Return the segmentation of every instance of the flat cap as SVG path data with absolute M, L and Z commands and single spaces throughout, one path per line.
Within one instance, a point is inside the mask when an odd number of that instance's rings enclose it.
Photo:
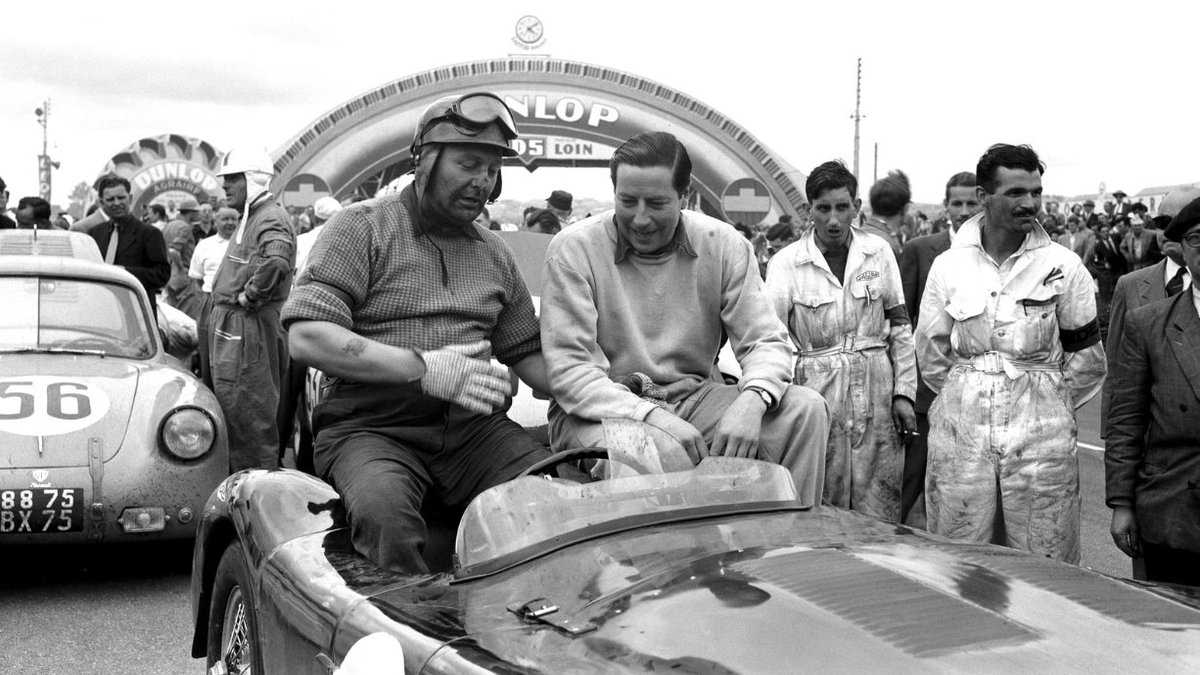
M 1185 234 L 1194 226 L 1200 223 L 1200 197 L 1187 204 L 1170 222 L 1164 231 L 1164 235 L 1167 240 L 1176 242 L 1180 242 Z

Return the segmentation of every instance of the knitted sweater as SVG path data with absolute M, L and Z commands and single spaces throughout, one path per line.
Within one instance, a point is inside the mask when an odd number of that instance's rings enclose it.
M 611 211 L 574 225 L 556 236 L 548 249 L 541 303 L 542 344 L 553 398 L 566 413 L 593 420 L 613 417 L 642 420 L 655 406 L 610 379 L 639 371 L 667 389 L 667 400 L 675 404 L 712 379 L 714 361 L 726 333 L 743 372 L 740 386 L 760 386 L 778 401 L 791 377 L 791 354 L 786 330 L 771 308 L 750 243 L 728 224 L 696 212 L 683 211 L 681 246 L 661 256 L 641 256 L 632 252 L 617 261 L 618 235 Z

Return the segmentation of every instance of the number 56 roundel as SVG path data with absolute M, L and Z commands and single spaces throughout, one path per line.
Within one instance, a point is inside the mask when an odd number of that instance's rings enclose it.
M 21 435 L 57 435 L 83 429 L 101 420 L 108 411 L 110 403 L 109 396 L 101 389 L 91 385 L 83 379 L 37 376 L 24 376 L 0 379 L 0 431 Z

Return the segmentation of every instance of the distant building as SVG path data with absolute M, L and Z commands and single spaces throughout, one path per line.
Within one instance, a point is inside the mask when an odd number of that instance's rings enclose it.
M 1158 186 L 1145 188 L 1126 198 L 1130 204 L 1142 203 L 1146 205 L 1151 217 L 1156 216 L 1163 197 L 1171 191 L 1181 188 L 1200 187 L 1200 182 Z M 1099 194 L 1093 193 L 1072 196 L 1062 202 L 1066 205 L 1060 209 L 1069 213 L 1072 206 L 1077 204 L 1082 205 L 1085 200 L 1091 199 L 1095 204 L 1097 213 L 1104 213 L 1104 203 L 1114 201 L 1110 193 Z

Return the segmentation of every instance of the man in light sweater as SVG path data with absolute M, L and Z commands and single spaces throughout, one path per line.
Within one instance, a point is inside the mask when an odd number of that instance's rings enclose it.
M 553 399 L 549 411 L 551 440 L 554 450 L 605 444 L 601 421 L 607 417 L 645 421 L 679 441 L 695 463 L 707 455 L 757 458 L 778 463 L 791 471 L 801 503 L 812 506 L 820 502 L 829 416 L 825 401 L 812 389 L 790 385 L 792 356 L 786 329 L 771 308 L 750 243 L 728 224 L 696 212 L 682 210 L 691 185 L 691 162 L 685 147 L 670 133 L 654 132 L 637 135 L 615 151 L 609 165 L 615 192 L 615 210 L 583 221 L 558 234 L 548 250 L 541 306 L 542 345 Z M 743 372 L 739 385 L 726 385 L 713 379 L 713 364 L 724 336 L 728 336 Z M 613 380 L 633 376 L 663 389 L 661 401 L 648 400 Z

